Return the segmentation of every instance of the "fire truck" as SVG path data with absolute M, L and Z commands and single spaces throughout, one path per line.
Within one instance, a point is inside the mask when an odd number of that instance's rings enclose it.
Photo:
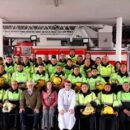
M 89 52 L 91 55 L 93 60 L 97 58 L 95 57 L 101 57 L 101 58 L 105 55 L 107 55 L 109 57 L 110 61 L 110 63 L 114 64 L 116 60 L 116 54 L 115 50 L 100 50 L 96 49 L 92 50 L 87 50 L 87 48 L 85 47 L 54 47 L 56 48 L 52 47 L 39 47 L 33 46 L 33 43 L 31 42 L 20 42 L 22 43 L 17 43 L 14 49 L 14 55 L 21 55 L 21 56 L 25 55 L 29 56 L 32 53 L 36 54 L 37 57 L 40 56 L 42 57 L 44 54 L 48 54 L 49 56 L 53 55 L 57 55 L 58 58 L 58 55 L 62 52 L 66 54 L 67 56 L 69 53 L 70 49 L 74 49 L 75 50 L 75 54 L 78 55 L 82 55 L 84 56 L 86 52 Z M 120 62 L 127 64 L 128 64 L 128 51 L 122 51 L 122 57 L 121 55 L 122 61 Z

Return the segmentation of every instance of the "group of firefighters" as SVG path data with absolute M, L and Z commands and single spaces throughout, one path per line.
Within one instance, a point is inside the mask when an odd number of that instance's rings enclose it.
M 93 61 L 89 52 L 84 55 L 75 56 L 75 50 L 71 49 L 67 57 L 63 51 L 57 58 L 55 54 L 50 56 L 44 54 L 44 57 L 36 57 L 36 54 L 32 54 L 29 56 L 23 56 L 17 55 L 13 58 L 9 55 L 4 59 L 0 56 L 0 129 L 7 130 L 11 128 L 16 129 L 27 130 L 30 124 L 32 124 L 31 128 L 34 130 L 39 129 L 49 130 L 53 130 L 56 120 L 54 120 L 54 116 L 58 116 L 58 128 L 61 130 L 68 129 L 81 130 L 85 129 L 94 130 L 119 130 L 130 130 L 130 78 L 127 71 L 127 65 L 116 60 L 114 65 L 110 64 L 108 56 L 98 57 Z M 32 123 L 30 123 L 30 114 L 33 119 Z

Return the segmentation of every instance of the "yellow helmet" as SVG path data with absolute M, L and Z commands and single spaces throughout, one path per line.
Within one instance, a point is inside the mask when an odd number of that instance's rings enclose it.
M 104 107 L 104 108 L 102 113 L 105 114 L 114 114 L 114 111 L 112 107 L 111 106 L 108 106 Z
M 95 113 L 95 109 L 94 108 L 91 104 L 87 104 L 85 108 L 82 113 L 84 115 L 90 115 L 94 113 Z
M 5 86 L 5 78 L 4 77 L 0 77 L 0 86 L 1 88 L 4 84 Z
M 100 91 L 104 89 L 105 85 L 104 83 L 100 82 L 99 81 L 96 85 L 96 88 Z
M 81 90 L 82 83 L 80 82 L 79 82 L 75 83 L 75 85 L 77 90 Z
M 53 76 L 51 79 L 51 80 L 53 84 L 53 85 L 60 86 L 62 83 L 62 78 L 57 76 Z
M 45 80 L 40 79 L 39 81 L 38 79 L 37 86 L 37 87 L 41 87 L 45 86 Z

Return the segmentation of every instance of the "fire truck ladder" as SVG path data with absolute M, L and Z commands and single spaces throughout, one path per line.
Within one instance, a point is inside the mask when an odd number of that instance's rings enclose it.
M 96 24 L 95 25 L 93 24 L 20 24 L 8 23 L 4 23 L 3 26 L 3 35 L 7 37 L 14 37 L 19 35 L 20 36 L 40 35 L 58 35 L 62 36 L 60 35 L 65 35 L 71 38 L 74 34 L 75 32 L 81 28 L 85 28 L 86 30 L 86 26 L 88 29 L 88 27 L 93 28 L 100 29 L 98 28 L 103 28 L 103 26 L 101 23 L 100 25 Z

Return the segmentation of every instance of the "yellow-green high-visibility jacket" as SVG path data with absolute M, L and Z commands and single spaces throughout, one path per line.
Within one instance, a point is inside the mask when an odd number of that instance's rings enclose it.
M 92 101 L 94 101 L 98 106 L 99 102 L 99 101 L 94 92 L 88 92 L 88 95 L 87 93 L 85 97 L 83 94 L 84 93 L 77 93 L 76 96 L 76 105 L 86 105 Z
M 15 71 L 14 66 L 14 64 L 13 63 L 9 65 L 6 63 L 5 64 L 5 70 L 6 72 L 11 74 Z
M 119 107 L 119 103 L 115 94 L 113 93 L 105 94 L 107 93 L 99 92 L 98 94 L 98 98 L 100 102 L 100 104 L 107 105 L 114 107 Z
M 51 75 L 51 79 L 53 76 L 57 76 L 63 78 L 61 79 L 66 79 L 66 77 L 67 77 L 63 71 L 61 73 L 57 73 L 57 72 Z
M 0 103 L 4 102 L 3 101 L 4 96 L 5 92 L 5 90 L 1 88 L 0 91 Z
M 81 83 L 86 81 L 84 76 L 79 73 L 80 74 L 76 75 L 73 73 L 69 75 L 67 79 L 69 81 L 73 84 L 78 83 L 76 82 L 81 82 Z
M 18 72 L 20 71 L 17 71 L 13 73 L 12 76 L 12 80 L 11 78 L 12 81 L 15 80 L 19 83 L 25 83 L 29 80 L 31 79 L 29 75 L 29 74 L 24 71 Z
M 84 65 L 83 64 L 80 68 L 80 73 L 84 75 L 88 74 L 86 73 L 90 71 L 91 71 L 92 67 L 91 69 L 91 65 L 88 67 L 87 67 Z
M 30 74 L 31 74 L 32 66 L 29 62 L 26 66 L 23 62 L 24 71 Z
M 90 88 L 90 90 L 96 90 L 96 85 L 100 82 L 104 84 L 107 82 L 104 80 L 105 79 L 100 76 L 97 76 L 93 77 L 93 76 L 90 78 L 88 78 L 87 83 L 89 84 Z
M 40 65 L 36 64 L 34 65 L 33 66 L 33 73 L 36 73 L 38 70 L 38 66 Z M 43 70 L 46 71 L 47 71 L 44 65 L 45 64 L 39 64 L 43 66 Z
M 3 100 L 6 101 L 6 100 L 11 101 L 20 101 L 23 97 L 23 91 L 19 89 L 15 90 L 11 89 L 13 88 L 8 88 L 10 89 L 6 90 Z
M 121 85 L 125 82 L 126 82 L 130 83 L 130 77 L 127 75 L 121 75 L 117 73 L 113 73 L 110 77 L 109 81 L 110 79 L 110 83 L 111 82 L 117 81 L 118 83 L 116 84 L 121 84 Z
M 16 63 L 15 61 L 14 66 L 14 72 L 17 71 L 17 67 L 19 63 Z
M 70 67 L 66 65 L 63 69 L 63 71 L 66 75 L 68 78 L 69 74 L 72 74 L 73 73 L 74 65 L 73 65 Z
M 55 73 L 56 73 L 56 68 L 57 64 L 54 65 L 50 64 L 48 66 L 48 71 L 50 76 Z
M 36 84 L 38 81 L 39 80 L 45 80 L 47 83 L 49 80 L 49 74 L 48 73 L 44 71 L 41 73 L 40 73 L 37 71 L 34 75 L 33 73 L 32 79 Z
M 124 109 L 126 109 L 130 110 L 130 91 L 128 92 L 123 91 L 119 91 L 117 94 L 117 98 L 120 103 L 120 105 L 122 105 Z
M 110 77 L 112 73 L 114 73 L 115 72 L 114 67 L 113 65 L 109 64 L 106 66 L 105 66 L 101 64 L 97 67 L 99 74 L 103 77 Z

